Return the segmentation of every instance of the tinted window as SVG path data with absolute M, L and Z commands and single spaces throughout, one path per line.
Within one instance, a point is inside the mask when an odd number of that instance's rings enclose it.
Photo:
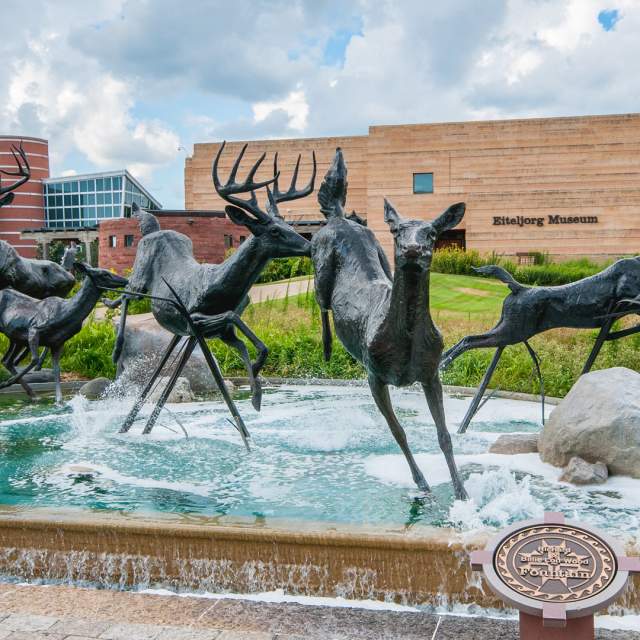
M 433 173 L 414 173 L 413 176 L 413 193 L 433 193 Z

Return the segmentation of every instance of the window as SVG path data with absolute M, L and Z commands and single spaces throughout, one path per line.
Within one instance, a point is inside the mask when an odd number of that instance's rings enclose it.
M 127 247 L 133 247 L 134 241 L 134 236 L 132 235 L 125 235 L 124 238 L 124 246 Z
M 225 234 L 224 237 L 224 243 L 225 249 L 229 249 L 233 247 L 233 239 L 232 235 L 229 235 Z
M 417 194 L 420 193 L 433 193 L 434 190 L 433 185 L 433 173 L 413 173 L 413 192 Z
M 239 238 L 239 244 L 241 244 L 246 240 L 246 236 L 242 235 L 240 235 Z
M 111 235 L 110 237 L 109 235 L 109 247 L 111 248 L 115 248 L 117 245 L 117 238 L 115 235 Z

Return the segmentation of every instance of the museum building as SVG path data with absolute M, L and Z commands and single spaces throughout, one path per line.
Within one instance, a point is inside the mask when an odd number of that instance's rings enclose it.
M 266 151 L 268 157 L 256 176 L 261 180 L 273 175 L 272 156 L 277 150 L 281 185 L 288 186 L 298 153 L 303 155 L 299 183 L 303 185 L 310 175 L 312 149 L 318 160 L 317 190 L 338 146 L 343 149 L 349 172 L 348 211 L 355 210 L 376 234 L 389 254 L 393 241 L 383 218 L 383 198 L 388 198 L 405 218 L 431 219 L 452 203 L 465 201 L 468 209 L 461 225 L 441 238 L 440 245 L 453 244 L 485 253 L 496 252 L 528 263 L 536 252 L 546 252 L 556 260 L 585 256 L 599 260 L 638 253 L 640 242 L 640 114 L 546 118 L 430 124 L 371 126 L 366 136 L 250 141 L 238 177 L 242 178 L 259 155 Z M 185 160 L 185 202 L 187 209 L 223 210 L 225 204 L 212 188 L 211 163 L 221 143 L 195 143 L 193 156 Z M 301 233 L 312 234 L 323 222 L 314 193 L 303 199 L 284 203 L 280 211 Z M 220 164 L 221 179 L 225 180 L 243 142 L 227 143 Z

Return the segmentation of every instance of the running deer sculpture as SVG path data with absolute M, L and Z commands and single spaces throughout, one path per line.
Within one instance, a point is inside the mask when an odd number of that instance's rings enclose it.
M 33 391 L 24 379 L 25 374 L 43 362 L 46 353 L 39 355 L 38 350 L 41 345 L 51 349 L 56 390 L 56 403 L 62 403 L 62 396 L 60 382 L 60 358 L 65 342 L 80 331 L 84 321 L 94 308 L 104 287 L 125 287 L 128 280 L 103 269 L 95 269 L 86 264 L 76 262 L 74 267 L 86 276 L 79 290 L 73 297 L 65 299 L 52 296 L 41 301 L 11 289 L 0 290 L 0 332 L 9 338 L 9 346 L 2 359 L 2 363 L 12 376 L 0 385 L 3 388 L 15 383 L 20 383 L 30 398 L 34 398 Z M 21 359 L 25 348 L 31 353 L 31 362 L 19 372 L 16 368 Z
M 421 491 L 428 492 L 430 488 L 412 454 L 404 431 L 393 410 L 387 385 L 406 386 L 420 381 L 436 426 L 439 443 L 447 462 L 456 496 L 465 500 L 467 495 L 457 469 L 443 407 L 443 394 L 438 372 L 443 340 L 429 313 L 429 274 L 433 249 L 439 234 L 457 225 L 463 219 L 465 204 L 454 204 L 432 222 L 403 219 L 389 202 L 385 200 L 384 217 L 394 237 L 395 271 L 393 275 L 383 250 L 370 229 L 347 218 L 344 209 L 347 190 L 347 170 L 339 148 L 318 193 L 318 201 L 328 223 L 313 237 L 311 251 L 314 264 L 316 296 L 321 309 L 325 358 L 331 355 L 331 329 L 327 312 L 332 311 L 336 334 L 350 354 L 364 365 L 373 397 L 409 465 L 414 481 Z
M 276 153 L 273 177 L 257 182 L 255 176 L 265 157 L 264 153 L 253 165 L 244 181 L 237 182 L 236 177 L 247 146 L 243 147 L 232 168 L 227 182 L 222 185 L 217 167 L 226 144 L 222 143 L 213 163 L 212 176 L 216 191 L 228 204 L 225 209 L 227 216 L 235 223 L 246 227 L 253 235 L 240 245 L 234 253 L 221 264 L 200 264 L 194 259 L 192 242 L 186 235 L 170 230 L 154 230 L 157 220 L 148 212 L 140 218 L 146 229 L 138 246 L 128 292 L 147 294 L 151 297 L 153 314 L 157 321 L 174 336 L 152 375 L 121 428 L 121 433 L 129 430 L 160 373 L 183 336 L 187 338 L 186 345 L 167 386 L 164 390 L 143 431 L 149 433 L 178 377 L 198 342 L 247 447 L 248 431 L 227 391 L 216 364 L 203 338 L 218 338 L 238 351 L 246 367 L 252 391 L 253 406 L 259 411 L 261 403 L 261 388 L 258 376 L 268 354 L 267 347 L 239 317 L 249 302 L 248 293 L 271 258 L 309 255 L 309 242 L 295 231 L 279 214 L 278 204 L 307 196 L 313 191 L 316 171 L 316 160 L 313 152 L 313 171 L 309 182 L 302 190 L 296 187 L 301 157 L 297 161 L 288 191 L 280 191 Z M 255 363 L 251 362 L 246 345 L 236 335 L 238 329 L 255 347 L 258 353 Z M 255 192 L 263 187 L 267 190 L 268 205 L 265 211 L 259 206 Z M 251 194 L 245 200 L 240 194 Z
M 42 299 L 52 296 L 65 297 L 75 284 L 75 278 L 61 266 L 51 261 L 22 258 L 11 245 L 0 239 L 0 290 L 9 287 L 32 297 Z M 13 202 L 15 195 L 15 190 L 28 181 L 31 175 L 30 166 L 22 145 L 19 147 L 13 146 L 12 153 L 17 166 L 16 171 L 0 170 L 0 174 L 17 178 L 13 183 L 6 186 L 0 185 L 0 207 L 7 206 Z
M 464 433 L 473 417 L 481 405 L 481 401 L 502 354 L 507 346 L 522 343 L 527 347 L 542 382 L 538 358 L 528 341 L 532 337 L 549 329 L 564 328 L 601 329 L 585 365 L 582 374 L 590 370 L 604 342 L 617 339 L 640 331 L 640 325 L 611 333 L 610 329 L 615 318 L 635 312 L 628 300 L 640 294 L 640 257 L 622 259 L 597 274 L 566 285 L 531 287 L 520 284 L 504 269 L 495 265 L 476 268 L 477 273 L 496 278 L 506 284 L 512 292 L 504 300 L 500 320 L 491 330 L 484 334 L 467 336 L 445 352 L 440 367 L 445 368 L 466 351 L 478 348 L 496 348 L 495 354 L 459 428 L 459 433 Z

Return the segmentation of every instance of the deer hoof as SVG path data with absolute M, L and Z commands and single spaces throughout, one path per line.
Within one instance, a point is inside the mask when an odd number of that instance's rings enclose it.
M 257 377 L 254 382 L 254 386 L 252 396 L 252 405 L 256 411 L 260 411 L 261 407 L 262 391 L 261 383 Z

